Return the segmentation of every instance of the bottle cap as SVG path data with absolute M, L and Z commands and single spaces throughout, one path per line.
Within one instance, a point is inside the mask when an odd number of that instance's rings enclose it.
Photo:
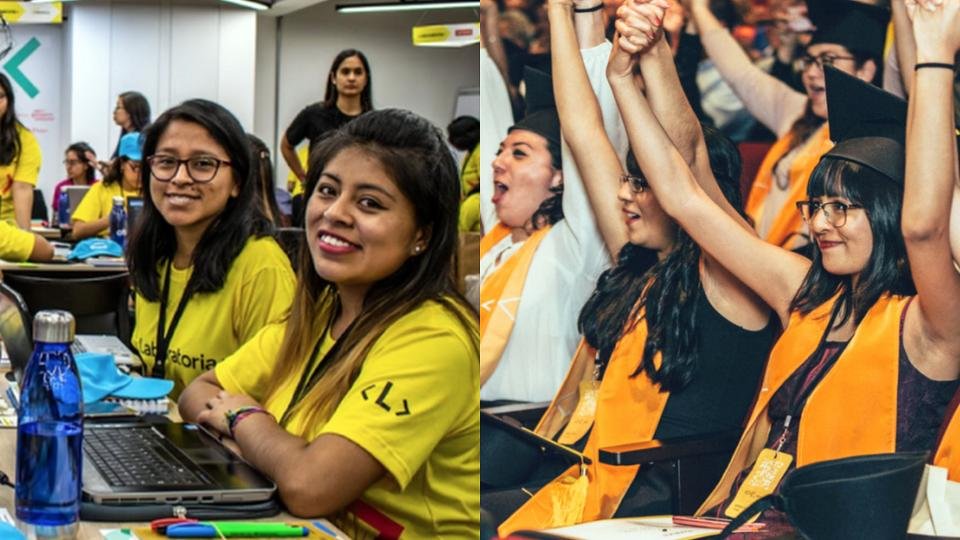
M 75 329 L 75 320 L 73 316 L 70 312 L 61 310 L 43 310 L 36 314 L 33 321 L 33 336 L 35 342 L 54 343 L 72 343 L 74 339 Z
M 121 196 L 113 196 L 112 200 L 114 205 L 122 205 L 124 201 L 123 197 Z

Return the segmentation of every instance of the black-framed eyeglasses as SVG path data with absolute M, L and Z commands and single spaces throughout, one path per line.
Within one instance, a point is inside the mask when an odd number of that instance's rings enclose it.
M 64 159 L 62 162 L 63 164 L 68 166 L 72 166 L 80 164 L 83 164 L 84 162 L 80 160 Z
M 798 64 L 801 71 L 813 66 L 815 64 L 823 70 L 823 66 L 833 66 L 837 60 L 856 60 L 856 58 L 852 56 L 840 56 L 829 53 L 823 53 L 815 57 L 808 54 L 803 56 L 798 59 Z
M 196 183 L 207 183 L 212 181 L 217 174 L 222 165 L 232 166 L 232 162 L 209 156 L 198 156 L 185 159 L 181 159 L 168 155 L 159 154 L 150 156 L 146 159 L 153 177 L 157 180 L 163 182 L 170 182 L 177 174 L 182 164 L 186 166 L 188 176 Z
M 823 210 L 825 218 L 833 227 L 839 228 L 844 226 L 846 222 L 848 209 L 860 209 L 865 208 L 859 204 L 834 201 L 824 203 L 814 200 L 807 200 L 805 201 L 798 201 L 796 205 L 804 221 L 809 224 L 820 210 Z
M 634 194 L 638 194 L 642 193 L 650 187 L 645 177 L 627 174 L 623 174 L 620 178 L 621 183 L 628 183 L 631 190 Z

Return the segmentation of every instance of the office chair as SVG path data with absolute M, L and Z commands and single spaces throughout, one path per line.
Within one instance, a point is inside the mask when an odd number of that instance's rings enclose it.
M 299 250 L 305 238 L 305 233 L 304 229 L 295 227 L 281 227 L 276 229 L 275 238 L 278 243 L 287 255 L 292 267 L 295 273 L 297 270 L 297 262 Z
M 64 273 L 58 273 L 55 277 L 30 274 L 8 273 L 4 275 L 5 283 L 21 294 L 29 309 L 31 319 L 38 311 L 48 309 L 59 309 L 71 312 L 76 320 L 76 334 L 106 334 L 115 335 L 128 344 L 131 334 L 131 323 L 128 305 L 129 299 L 129 274 L 124 272 L 105 275 L 77 277 Z
M 0 281 L 0 336 L 3 340 L 14 373 L 17 380 L 21 380 L 21 376 L 32 353 L 31 319 L 24 301 L 17 292 L 4 283 Z
M 33 204 L 31 219 L 36 220 L 49 221 L 48 209 L 41 189 L 34 189 Z

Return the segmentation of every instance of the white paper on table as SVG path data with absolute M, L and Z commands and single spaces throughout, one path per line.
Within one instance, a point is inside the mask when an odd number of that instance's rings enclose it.
M 666 539 L 675 540 L 688 540 L 704 538 L 719 535 L 720 530 L 707 528 L 673 525 L 672 516 L 651 516 L 647 517 L 602 520 L 587 523 L 542 531 L 565 539 L 578 540 L 658 540 Z
M 15 526 L 16 524 L 13 518 L 8 509 L 4 508 L 0 508 L 0 522 L 4 522 Z

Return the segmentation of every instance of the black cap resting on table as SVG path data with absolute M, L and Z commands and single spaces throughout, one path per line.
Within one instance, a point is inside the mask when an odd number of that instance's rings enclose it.
M 825 66 L 826 91 L 829 120 L 830 138 L 837 144 L 822 159 L 845 159 L 868 167 L 901 184 L 904 180 L 907 103 L 898 97 L 831 66 Z
M 519 129 L 536 133 L 546 139 L 554 168 L 560 168 L 562 163 L 561 154 L 561 134 L 559 118 L 557 113 L 550 74 L 535 69 L 527 66 L 524 71 L 524 78 L 526 86 L 526 92 L 525 96 L 526 106 L 525 116 L 507 131 Z
M 807 0 L 808 13 L 811 20 L 817 28 L 809 45 L 824 43 L 840 44 L 850 50 L 870 55 L 874 58 L 881 58 L 891 15 L 889 9 L 850 0 Z

